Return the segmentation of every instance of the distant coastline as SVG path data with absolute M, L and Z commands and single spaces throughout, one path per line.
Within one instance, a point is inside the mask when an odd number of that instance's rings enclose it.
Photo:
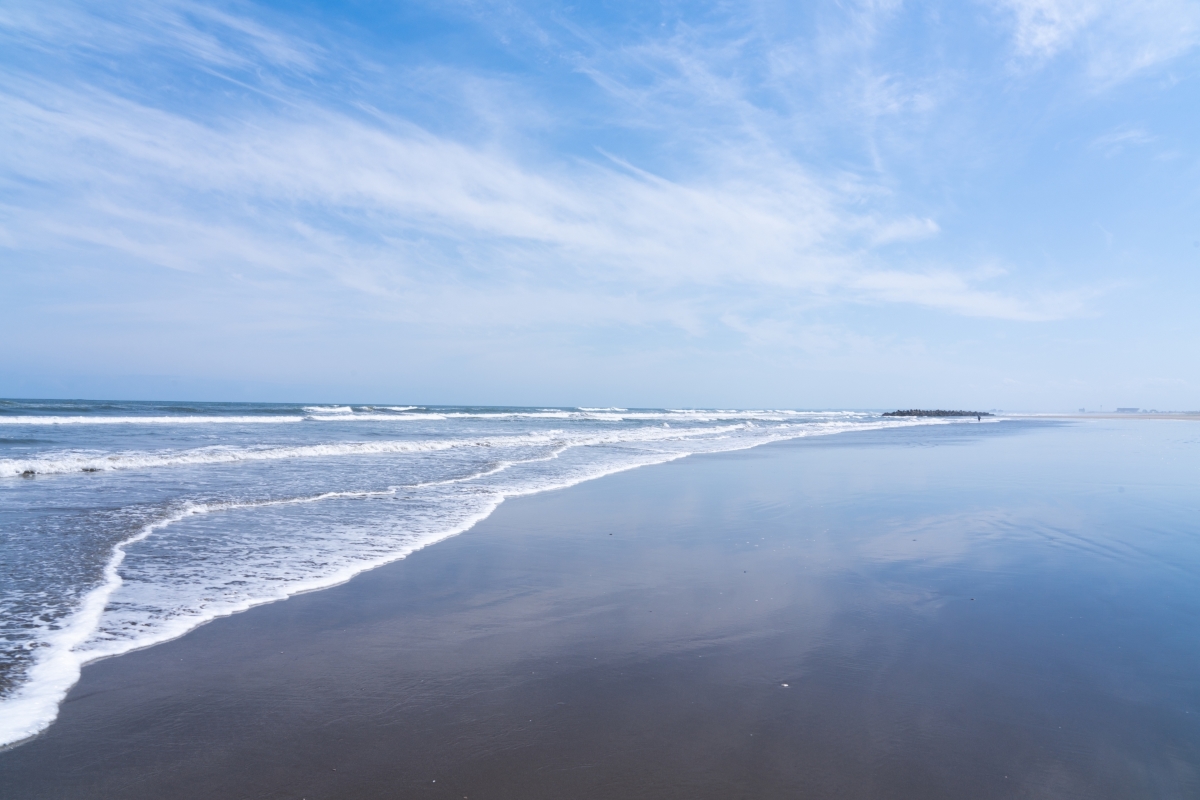
M 1141 419 L 1174 420 L 1185 420 L 1200 421 L 1200 411 L 1139 411 L 1058 413 L 1052 412 L 1005 412 L 1002 416 L 1009 418 L 1118 420 Z M 996 413 L 959 410 L 942 410 L 909 409 L 882 413 L 882 417 L 994 417 Z
M 933 410 L 910 409 L 906 410 L 899 410 L 891 412 L 886 412 L 881 416 L 888 417 L 973 417 L 994 416 L 991 413 L 985 412 L 958 410 Z

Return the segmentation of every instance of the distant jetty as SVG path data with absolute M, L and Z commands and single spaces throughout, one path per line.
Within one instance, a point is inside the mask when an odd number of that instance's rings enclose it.
M 883 413 L 883 417 L 973 417 L 994 416 L 990 413 L 984 412 L 957 410 L 933 410 L 909 409 Z

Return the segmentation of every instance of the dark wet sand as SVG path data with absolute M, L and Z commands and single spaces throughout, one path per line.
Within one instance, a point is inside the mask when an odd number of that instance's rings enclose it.
M 1127 798 L 1200 796 L 1200 653 L 1195 464 L 1169 478 L 1160 442 L 1132 441 L 1122 426 L 1010 423 L 841 435 L 675 462 L 508 503 L 474 530 L 337 587 L 216 621 L 174 642 L 88 666 L 53 728 L 37 740 L 0 755 L 0 796 L 7 798 L 835 798 Z

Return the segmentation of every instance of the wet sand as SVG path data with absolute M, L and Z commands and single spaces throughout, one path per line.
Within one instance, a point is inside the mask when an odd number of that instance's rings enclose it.
M 1177 420 L 1200 421 L 1200 412 L 1174 413 L 1170 412 L 1162 413 L 1114 413 L 1090 412 L 1079 414 L 1034 414 L 1026 415 L 1014 414 L 1005 416 L 1014 418 L 1045 419 L 1094 420 Z
M 1006 422 L 839 435 L 675 462 L 507 503 L 472 531 L 342 585 L 216 621 L 173 642 L 89 666 L 48 733 L 0 756 L 0 796 L 7 798 L 918 798 L 1107 798 L 1200 796 L 1200 636 L 1197 446 L 1183 439 L 1145 437 L 1123 423 Z

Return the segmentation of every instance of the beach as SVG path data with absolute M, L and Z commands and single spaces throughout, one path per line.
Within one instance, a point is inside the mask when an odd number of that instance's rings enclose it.
M 336 586 L 212 621 L 176 640 L 88 665 L 47 732 L 0 755 L 0 796 L 7 798 L 367 798 L 756 797 L 922 798 L 1195 796 L 1200 790 L 1200 645 L 1193 628 L 1200 609 L 1196 438 L 1173 423 L 1107 421 L 1083 424 L 1028 422 L 853 432 L 691 457 L 508 501 L 470 530 Z
M 1200 1 L 1026 0 L 756 3 L 350 2 L 0 0 L 0 312 L 9 342 L 0 352 L 0 800 L 1200 800 L 1200 248 L 1196 121 Z
M 1118 413 L 1089 412 L 1077 414 L 1045 414 L 1011 415 L 1017 418 L 1065 419 L 1080 420 L 1128 420 L 1132 419 L 1147 420 L 1200 421 L 1200 412 L 1140 412 Z

